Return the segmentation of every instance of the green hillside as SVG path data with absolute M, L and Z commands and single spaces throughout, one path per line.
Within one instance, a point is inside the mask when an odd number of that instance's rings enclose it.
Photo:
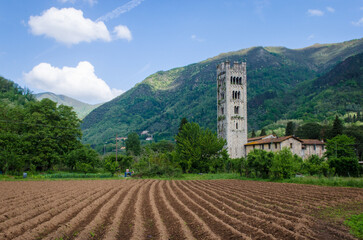
M 79 118 L 82 119 L 94 109 L 98 107 L 103 104 L 90 105 L 92 104 L 90 104 L 84 103 L 75 99 L 62 95 L 58 95 L 53 93 L 47 92 L 43 93 L 35 94 L 36 99 L 41 100 L 45 98 L 47 98 L 55 102 L 59 105 L 64 104 L 62 105 L 73 107 L 74 110 Z
M 334 108 L 319 108 L 319 112 L 315 111 L 314 98 L 320 94 L 329 93 L 328 87 L 319 84 L 319 77 L 330 71 L 337 64 L 347 58 L 363 51 L 363 39 L 334 44 L 315 45 L 301 49 L 289 49 L 282 47 L 255 47 L 234 52 L 225 53 L 198 63 L 179 68 L 158 72 L 150 76 L 130 90 L 120 96 L 92 111 L 84 120 L 82 126 L 85 143 L 98 144 L 114 137 L 116 133 L 120 136 L 125 135 L 132 131 L 140 132 L 144 130 L 149 130 L 157 140 L 163 138 L 171 138 L 175 135 L 181 118 L 186 117 L 189 121 L 194 121 L 205 127 L 216 130 L 216 67 L 220 62 L 228 60 L 233 63 L 235 61 L 247 61 L 248 103 L 248 126 L 256 129 L 288 116 L 298 116 L 304 119 L 317 118 L 321 119 L 337 110 L 342 111 L 350 110 L 342 103 Z M 308 90 L 317 94 L 307 100 L 307 96 L 303 95 L 299 89 Z M 305 103 L 310 100 L 313 111 L 303 112 Z M 362 102 L 357 101 L 357 107 L 361 107 Z M 318 83 L 320 91 L 316 91 L 319 89 L 313 85 Z M 338 85 L 330 86 L 334 89 Z M 294 105 L 290 103 L 292 97 Z

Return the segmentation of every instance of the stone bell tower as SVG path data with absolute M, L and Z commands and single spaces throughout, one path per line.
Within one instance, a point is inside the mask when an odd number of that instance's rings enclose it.
M 227 144 L 226 148 L 231 158 L 236 158 L 245 157 L 245 148 L 244 146 L 247 142 L 247 99 L 246 66 L 246 62 L 234 62 L 233 66 L 231 66 L 229 61 L 220 63 L 217 67 L 217 129 L 218 137 L 226 138 Z

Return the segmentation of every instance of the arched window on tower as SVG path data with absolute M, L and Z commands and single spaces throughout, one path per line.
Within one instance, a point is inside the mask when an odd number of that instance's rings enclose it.
M 234 109 L 234 114 L 239 114 L 239 106 L 235 106 Z
M 240 99 L 240 91 L 238 91 L 238 99 Z
M 231 82 L 232 85 L 233 78 L 232 75 L 230 80 Z
M 240 86 L 242 83 L 242 78 L 240 76 L 239 81 Z
M 236 129 L 238 129 L 238 123 L 236 123 Z
M 235 91 L 232 91 L 232 99 L 234 99 L 235 95 Z
M 233 84 L 236 84 L 236 79 L 237 78 L 233 77 Z

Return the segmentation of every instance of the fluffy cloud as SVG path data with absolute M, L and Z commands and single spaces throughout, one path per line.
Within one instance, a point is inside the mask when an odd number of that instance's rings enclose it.
M 332 13 L 336 12 L 335 11 L 335 9 L 331 7 L 327 7 L 326 9 L 328 9 L 326 10 Z
M 31 86 L 45 91 L 49 91 L 58 94 L 62 94 L 89 103 L 98 103 L 108 101 L 123 93 L 123 90 L 111 89 L 106 82 L 96 76 L 95 74 L 93 65 L 86 61 L 84 61 L 79 63 L 75 68 L 71 67 L 63 67 L 62 69 L 54 67 L 47 63 L 41 63 L 33 68 L 30 72 L 24 74 L 24 78 L 27 84 Z
M 82 10 L 77 10 L 73 8 L 68 8 L 58 9 L 53 7 L 43 12 L 41 16 L 31 16 L 28 22 L 32 33 L 35 35 L 44 35 L 53 38 L 57 41 L 68 45 L 75 44 L 82 42 L 90 42 L 96 40 L 111 41 L 111 37 L 107 28 L 103 22 L 94 22 L 90 19 L 84 18 Z
M 309 9 L 307 12 L 309 16 L 323 16 L 324 14 L 324 12 L 320 10 L 316 9 Z
M 119 25 L 114 28 L 114 33 L 115 33 L 117 38 L 129 40 L 127 41 L 131 41 L 132 40 L 132 36 L 130 30 L 126 27 L 128 26 Z
M 352 22 L 353 25 L 358 26 L 363 26 L 363 16 L 361 19 L 356 22 Z

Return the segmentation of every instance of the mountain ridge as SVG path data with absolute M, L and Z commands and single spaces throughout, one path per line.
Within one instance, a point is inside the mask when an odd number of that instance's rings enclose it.
M 34 94 L 35 98 L 38 100 L 42 100 L 43 98 L 47 98 L 59 104 L 60 105 L 62 104 L 68 106 L 73 107 L 74 110 L 79 118 L 82 119 L 93 110 L 101 105 L 102 105 L 102 103 L 93 105 L 91 104 L 85 103 L 83 102 L 67 96 L 66 95 L 51 93 L 53 92 L 44 92 L 42 93 Z
M 349 57 L 363 51 L 363 39 L 358 39 L 341 43 L 312 46 L 297 50 L 280 47 L 253 47 L 232 52 L 224 53 L 197 63 L 165 71 L 160 71 L 153 74 L 122 95 L 96 109 L 85 118 L 82 126 L 85 143 L 95 144 L 105 141 L 116 134 L 125 135 L 129 132 L 147 130 L 155 134 L 156 139 L 167 138 L 171 139 L 176 132 L 181 118 L 186 116 L 189 121 L 194 121 L 205 127 L 216 130 L 216 67 L 218 63 L 228 60 L 232 63 L 236 61 L 247 61 L 248 105 L 248 117 L 249 127 L 256 129 L 284 117 L 286 106 L 272 109 L 266 109 L 266 103 L 293 91 L 300 84 L 319 77 L 332 69 L 335 65 Z

